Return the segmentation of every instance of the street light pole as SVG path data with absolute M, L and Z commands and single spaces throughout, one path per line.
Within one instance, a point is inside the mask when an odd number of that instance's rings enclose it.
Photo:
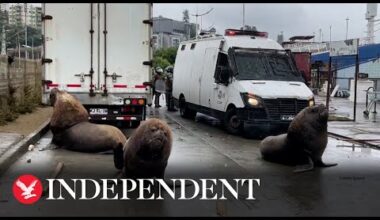
M 34 38 L 32 38 L 32 60 L 34 60 Z
M 6 55 L 6 37 L 4 25 L 3 24 L 2 31 L 2 48 L 1 53 L 2 55 Z

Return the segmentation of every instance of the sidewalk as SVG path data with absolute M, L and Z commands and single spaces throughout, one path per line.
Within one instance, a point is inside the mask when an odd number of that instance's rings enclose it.
M 368 118 L 364 117 L 363 111 L 365 110 L 365 103 L 357 103 L 356 116 L 356 121 L 329 121 L 328 126 L 328 132 L 334 134 L 352 139 L 362 140 L 366 140 L 362 142 L 375 146 L 380 147 L 380 103 L 378 103 L 377 107 L 377 115 L 371 112 Z M 353 108 L 354 106 L 352 102 L 345 98 L 331 98 L 329 105 L 329 114 L 333 116 L 345 117 L 353 119 Z M 326 103 L 326 97 L 316 96 L 316 104 Z M 370 140 L 377 140 L 375 141 L 368 141 Z
M 25 137 L 32 133 L 51 117 L 52 111 L 52 107 L 38 107 L 31 113 L 24 114 L 19 116 L 15 121 L 10 122 L 4 126 L 0 126 L 0 157 L 2 157 L 6 151 L 10 149 L 11 147 L 15 145 Z

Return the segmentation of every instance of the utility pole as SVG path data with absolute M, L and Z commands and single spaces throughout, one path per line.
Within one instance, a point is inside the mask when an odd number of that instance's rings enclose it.
M 27 47 L 27 3 L 24 3 L 24 11 L 25 27 L 25 44 Z M 25 48 L 25 59 L 29 58 L 28 57 L 27 48 Z
M 194 14 L 191 14 L 191 15 L 196 17 L 196 26 L 198 29 L 198 17 L 201 17 L 201 22 L 200 31 L 202 28 L 202 16 L 209 14 L 213 9 L 212 7 L 209 11 L 208 11 L 202 14 L 198 14 L 198 6 L 197 8 L 197 12 L 194 16 Z M 199 34 L 199 30 L 197 30 L 196 34 L 196 38 L 197 38 Z
M 346 21 L 346 41 L 348 38 L 348 23 L 349 19 L 347 16 Z
M 20 42 L 19 33 L 17 33 L 17 45 L 18 49 L 19 63 L 21 58 L 20 46 Z
M 244 31 L 245 23 L 245 5 L 243 2 L 243 29 Z
M 329 40 L 331 44 L 331 33 L 332 25 L 330 25 L 330 39 Z

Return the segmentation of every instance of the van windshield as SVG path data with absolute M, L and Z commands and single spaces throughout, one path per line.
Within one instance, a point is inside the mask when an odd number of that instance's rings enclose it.
M 241 80 L 266 80 L 289 81 L 303 81 L 301 74 L 297 71 L 295 66 L 292 63 L 290 58 L 288 54 L 284 53 L 267 52 L 249 51 L 244 51 L 235 51 L 235 60 L 237 71 L 236 79 Z

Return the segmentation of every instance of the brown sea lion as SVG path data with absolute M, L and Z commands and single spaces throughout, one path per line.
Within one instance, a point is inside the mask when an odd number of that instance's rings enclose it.
M 50 94 L 50 104 L 54 107 L 52 116 L 50 122 L 50 127 L 54 135 L 55 134 L 68 128 L 78 123 L 83 122 L 89 121 L 89 115 L 87 111 L 84 107 L 80 102 L 80 101 L 70 94 L 64 91 L 60 91 L 54 87 Z
M 128 140 L 124 150 L 124 168 L 123 172 L 125 176 L 132 178 L 149 178 L 154 177 L 159 178 L 163 178 L 172 146 L 172 133 L 168 125 L 164 122 L 158 119 L 153 118 L 145 121 L 137 128 Z
M 299 172 L 308 171 L 314 169 L 314 166 L 325 167 L 338 165 L 336 163 L 332 164 L 327 164 L 322 161 L 322 156 L 327 145 L 328 139 L 327 131 L 328 111 L 324 105 L 319 105 L 317 106 L 307 107 L 297 114 L 289 126 L 288 133 L 275 136 L 270 136 L 264 139 L 260 144 L 260 149 L 263 159 L 274 162 L 291 165 L 297 165 L 295 172 Z
M 91 153 L 102 152 L 110 150 L 113 150 L 114 154 L 114 164 L 117 169 L 122 169 L 124 164 L 123 161 L 123 148 L 127 141 L 127 139 L 123 133 L 117 128 L 113 126 L 109 125 L 96 124 L 88 122 L 80 122 L 73 126 L 64 130 L 55 135 L 54 143 L 59 146 L 69 150 L 83 152 Z

